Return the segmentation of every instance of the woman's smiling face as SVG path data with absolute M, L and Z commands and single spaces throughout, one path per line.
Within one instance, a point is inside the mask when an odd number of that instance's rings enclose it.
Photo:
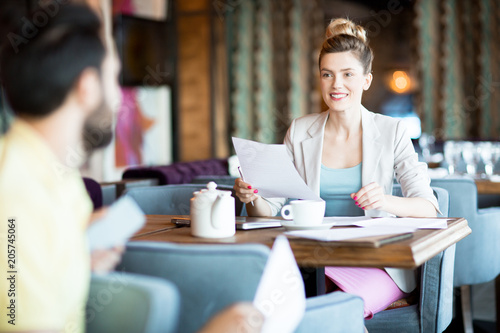
M 328 53 L 322 57 L 320 67 L 321 85 L 322 95 L 325 102 L 331 111 L 339 112 L 344 111 L 348 111 L 352 109 L 359 110 L 361 103 L 361 99 L 363 91 L 368 89 L 372 80 L 372 73 L 364 74 L 363 66 L 353 53 L 349 51 L 348 52 Z

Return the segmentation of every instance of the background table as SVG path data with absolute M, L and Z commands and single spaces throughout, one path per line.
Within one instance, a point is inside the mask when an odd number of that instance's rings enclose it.
M 485 179 L 476 179 L 475 182 L 477 188 L 478 194 L 493 194 L 500 195 L 500 182 L 495 182 Z

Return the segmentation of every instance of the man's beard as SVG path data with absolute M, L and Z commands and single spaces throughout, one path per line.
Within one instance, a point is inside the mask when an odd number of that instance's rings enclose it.
M 97 149 L 105 147 L 112 141 L 113 135 L 113 120 L 111 108 L 108 106 L 103 98 L 100 104 L 92 114 L 85 121 L 83 132 L 83 142 L 87 158 Z

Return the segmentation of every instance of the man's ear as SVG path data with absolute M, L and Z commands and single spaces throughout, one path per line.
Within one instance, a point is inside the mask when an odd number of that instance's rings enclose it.
M 92 68 L 86 68 L 80 75 L 76 82 L 74 93 L 75 93 L 76 101 L 85 109 L 90 111 L 95 109 L 99 104 L 101 99 L 100 96 L 102 93 L 101 89 L 101 85 L 99 73 L 96 69 Z

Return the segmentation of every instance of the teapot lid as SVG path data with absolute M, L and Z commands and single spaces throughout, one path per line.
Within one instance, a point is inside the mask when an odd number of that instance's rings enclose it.
M 217 195 L 219 191 L 217 189 L 216 191 L 217 184 L 214 182 L 212 181 L 207 184 L 207 188 L 203 188 L 199 191 L 196 191 L 192 194 L 194 194 L 194 196 L 204 195 L 215 196 Z
M 207 187 L 209 191 L 213 191 L 216 190 L 217 186 L 217 184 L 215 182 L 211 181 L 207 184 Z

